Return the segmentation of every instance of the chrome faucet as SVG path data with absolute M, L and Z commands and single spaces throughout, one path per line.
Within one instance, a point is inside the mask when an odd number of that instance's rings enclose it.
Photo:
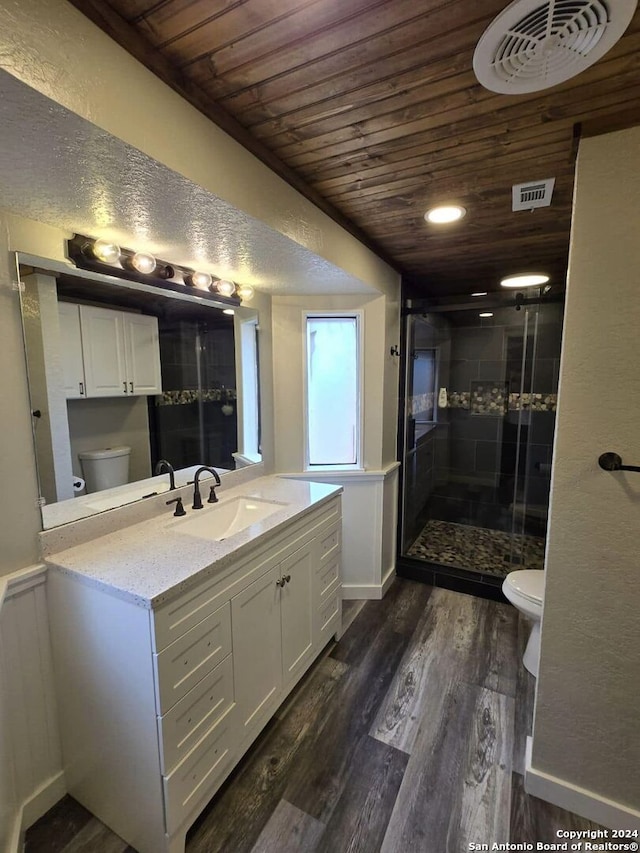
M 157 475 L 167 472 L 169 474 L 170 482 L 170 490 L 176 490 L 175 482 L 174 469 L 172 465 L 165 459 L 160 459 L 156 465 L 154 473 Z
M 221 485 L 220 477 L 214 468 L 206 466 L 202 466 L 197 469 L 194 478 L 194 495 L 192 509 L 202 509 L 203 507 L 202 501 L 199 488 L 199 482 L 200 474 L 204 472 L 212 473 L 217 485 L 210 487 L 210 494 L 207 502 L 214 503 L 218 501 L 215 491 L 216 486 Z

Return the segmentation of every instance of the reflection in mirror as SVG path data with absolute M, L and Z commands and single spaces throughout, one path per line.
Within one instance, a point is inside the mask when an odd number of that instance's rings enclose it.
M 117 282 L 98 275 L 95 281 L 69 273 L 41 272 L 21 265 L 23 319 L 44 529 L 169 490 L 172 467 L 176 486 L 187 484 L 198 465 L 207 464 L 222 473 L 260 461 L 260 437 L 257 312 L 243 306 L 234 309 L 233 315 L 200 298 L 173 294 L 128 282 Z

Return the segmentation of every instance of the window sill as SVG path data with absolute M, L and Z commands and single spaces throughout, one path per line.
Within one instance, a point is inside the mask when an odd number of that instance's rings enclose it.
M 326 473 L 346 471 L 354 472 L 363 471 L 366 469 L 358 465 L 315 465 L 305 468 L 305 473 Z

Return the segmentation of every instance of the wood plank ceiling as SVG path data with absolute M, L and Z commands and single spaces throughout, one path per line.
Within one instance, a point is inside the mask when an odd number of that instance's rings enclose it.
M 72 0 L 73 4 L 169 84 L 404 273 L 414 295 L 443 295 L 495 288 L 502 275 L 530 269 L 549 271 L 556 286 L 564 283 L 567 263 L 576 136 L 580 126 L 600 132 L 640 122 L 640 15 L 637 11 L 625 35 L 603 59 L 574 79 L 534 95 L 509 96 L 490 93 L 477 82 L 472 69 L 473 48 L 489 23 L 507 4 L 504 0 L 154 0 Z M 511 212 L 511 184 L 556 177 L 552 207 L 531 212 Z M 422 215 L 429 207 L 455 199 L 469 211 L 462 222 L 441 228 L 426 224 Z

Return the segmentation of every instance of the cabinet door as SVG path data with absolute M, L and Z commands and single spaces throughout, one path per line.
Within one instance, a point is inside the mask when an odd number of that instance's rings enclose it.
M 86 394 L 86 389 L 83 358 L 79 306 L 75 304 L 61 302 L 58 307 L 60 334 L 60 346 L 64 379 L 64 389 L 67 399 L 85 398 Z
M 280 564 L 281 577 L 284 583 L 281 589 L 281 610 L 283 675 L 285 687 L 297 679 L 306 668 L 313 654 L 313 628 L 314 624 L 312 591 L 315 547 L 313 540 Z
M 129 393 L 136 395 L 145 395 L 158 394 L 162 392 L 158 326 L 157 318 L 145 315 L 124 314 L 124 325 L 126 346 L 127 380 Z
M 128 387 L 126 377 L 122 312 L 90 306 L 81 305 L 80 310 L 87 396 L 97 397 L 121 396 L 127 393 Z
M 261 729 L 278 705 L 282 684 L 279 570 L 274 568 L 248 586 L 245 590 L 232 599 L 232 638 L 235 690 L 235 696 L 238 712 L 239 742 Z

